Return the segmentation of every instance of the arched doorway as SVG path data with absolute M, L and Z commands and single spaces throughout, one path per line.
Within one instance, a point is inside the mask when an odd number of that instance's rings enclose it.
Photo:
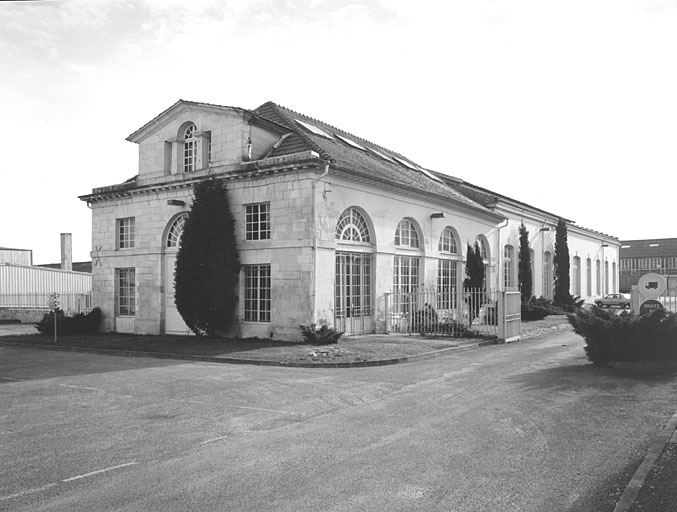
M 164 330 L 165 334 L 173 334 L 184 335 L 193 333 L 183 320 L 175 305 L 174 272 L 176 260 L 183 228 L 187 214 L 182 213 L 172 219 L 168 225 L 163 241 L 164 255 L 163 253 L 164 285 Z
M 335 306 L 334 321 L 336 329 L 343 331 L 346 335 L 372 333 L 374 329 L 373 318 L 373 251 L 372 238 L 369 227 L 362 213 L 354 208 L 347 208 L 340 217 L 336 225 Z

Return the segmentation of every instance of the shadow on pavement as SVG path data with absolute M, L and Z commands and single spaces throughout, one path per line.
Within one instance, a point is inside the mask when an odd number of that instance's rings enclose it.
M 527 390 L 546 389 L 554 391 L 563 391 L 590 388 L 612 391 L 619 389 L 624 389 L 638 385 L 660 385 L 674 380 L 677 376 L 674 370 L 611 368 L 602 367 L 591 363 L 577 365 L 555 366 L 511 377 L 512 381 L 520 384 Z

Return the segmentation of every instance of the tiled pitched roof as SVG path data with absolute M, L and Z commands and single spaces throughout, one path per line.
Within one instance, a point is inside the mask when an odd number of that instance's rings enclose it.
M 421 167 L 404 156 L 321 121 L 291 110 L 271 102 L 267 102 L 254 110 L 257 115 L 289 129 L 292 135 L 286 138 L 281 145 L 271 153 L 271 157 L 286 155 L 309 150 L 315 151 L 324 159 L 329 160 L 337 166 L 349 169 L 355 174 L 370 178 L 376 178 L 417 191 L 439 195 L 474 209 L 489 213 L 488 209 L 449 186 L 426 175 L 426 171 L 413 170 L 393 159 L 397 158 L 411 163 L 416 167 Z M 296 122 L 297 120 L 310 124 L 327 133 L 331 138 L 314 133 Z M 365 148 L 364 150 L 355 147 L 336 136 L 347 138 Z M 369 149 L 374 150 L 389 158 L 386 160 Z

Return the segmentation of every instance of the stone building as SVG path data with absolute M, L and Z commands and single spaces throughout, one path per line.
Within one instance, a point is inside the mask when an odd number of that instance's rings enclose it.
M 139 145 L 139 174 L 122 184 L 95 189 L 81 198 L 91 206 L 93 218 L 92 262 L 94 303 L 103 308 L 106 330 L 143 333 L 187 333 L 186 327 L 174 306 L 173 270 L 184 219 L 190 207 L 194 183 L 211 177 L 227 181 L 242 267 L 239 289 L 238 332 L 241 337 L 250 336 L 299 339 L 299 325 L 326 322 L 350 334 L 385 331 L 386 293 L 429 287 L 441 292 L 457 290 L 462 284 L 466 244 L 481 243 L 488 273 L 487 286 L 493 289 L 516 286 L 516 258 L 518 247 L 514 226 L 524 219 L 533 229 L 536 282 L 548 282 L 548 267 L 541 259 L 552 251 L 556 216 L 419 166 L 410 159 L 347 132 L 270 102 L 251 110 L 181 100 L 129 136 L 127 140 Z M 579 273 L 586 261 L 617 261 L 616 239 L 571 225 L 570 236 L 572 258 L 578 257 Z M 606 255 L 600 255 L 601 246 L 608 247 Z M 594 288 L 589 296 L 602 293 Z

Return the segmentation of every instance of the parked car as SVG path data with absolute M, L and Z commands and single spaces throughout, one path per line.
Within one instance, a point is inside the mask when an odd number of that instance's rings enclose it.
M 622 308 L 630 308 L 630 298 L 625 294 L 615 293 L 613 294 L 609 294 L 600 299 L 595 300 L 595 304 L 599 307 L 609 307 L 616 306 Z

